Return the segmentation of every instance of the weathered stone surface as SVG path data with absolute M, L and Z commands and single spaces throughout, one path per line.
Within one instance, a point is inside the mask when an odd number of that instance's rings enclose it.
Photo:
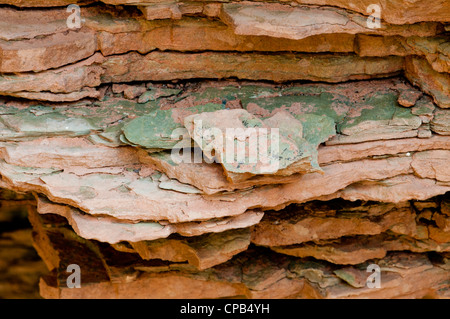
M 314 206 L 302 208 L 293 208 L 288 215 L 284 210 L 274 214 L 266 213 L 266 217 L 257 225 L 253 228 L 252 235 L 252 242 L 259 245 L 270 246 L 282 246 L 296 244 L 305 242 L 336 238 L 353 235 L 375 235 L 389 230 L 400 222 L 402 223 L 404 228 L 412 232 L 415 230 L 415 225 L 413 213 L 409 207 L 404 207 L 396 208 L 395 205 L 387 204 L 380 207 L 373 207 L 374 213 L 371 213 L 371 207 L 361 207 L 361 212 L 352 207 L 347 212 L 345 208 L 341 210 L 321 211 L 319 205 L 319 212 L 314 213 Z M 376 221 L 370 221 L 373 217 Z M 351 212 L 351 216 L 347 215 Z
M 8 95 L 20 92 L 31 92 L 48 91 L 54 93 L 71 93 L 81 90 L 86 87 L 95 87 L 101 84 L 100 76 L 103 72 L 101 66 L 94 64 L 102 60 L 101 55 L 94 55 L 86 60 L 54 70 L 49 70 L 34 74 L 27 73 L 15 75 L 1 75 L 0 90 L 3 95 Z
M 68 172 L 63 172 L 53 169 L 26 169 L 3 162 L 1 171 L 5 181 L 15 188 L 28 191 L 33 190 L 46 194 L 52 200 L 73 205 L 90 214 L 110 215 L 120 219 L 145 220 L 156 220 L 167 219 L 173 222 L 197 220 L 204 220 L 214 217 L 236 216 L 240 214 L 250 207 L 260 206 L 259 201 L 264 197 L 264 203 L 261 207 L 269 208 L 293 202 L 301 202 L 313 199 L 316 197 L 331 194 L 351 184 L 366 180 L 379 180 L 410 172 L 410 164 L 412 159 L 408 157 L 368 160 L 324 166 L 324 175 L 308 174 L 301 176 L 294 182 L 276 187 L 271 186 L 263 187 L 246 192 L 239 192 L 210 198 L 195 194 L 186 194 L 162 190 L 158 186 L 159 182 L 154 180 L 150 177 L 141 178 L 137 172 L 125 171 L 117 175 L 100 172 L 88 175 L 78 175 Z M 173 203 L 177 202 L 184 207 L 187 200 L 188 204 L 181 217 Z M 135 204 L 132 211 L 127 203 L 132 197 Z M 114 209 L 110 208 L 114 198 Z M 79 189 L 87 190 L 80 194 Z M 441 187 L 444 193 L 447 187 Z
M 398 98 L 398 103 L 402 106 L 407 107 L 411 107 L 415 105 L 418 99 L 422 96 L 422 92 L 415 90 L 405 90 L 400 93 L 400 94 Z
M 24 41 L 0 41 L 0 56 L 2 57 L 0 67 L 0 72 L 8 73 L 25 72 L 32 71 L 36 72 L 58 67 L 79 61 L 93 55 L 97 47 L 96 38 L 93 32 L 86 30 L 81 30 L 77 32 L 70 31 L 66 34 L 62 33 L 56 34 L 41 38 Z
M 418 153 L 413 155 L 413 161 L 411 165 L 417 175 L 422 178 L 428 178 L 435 179 L 441 182 L 450 182 L 450 168 L 448 164 L 450 157 L 450 152 L 445 150 L 435 150 L 433 151 L 427 151 Z M 434 158 L 431 160 L 429 159 Z
M 428 139 L 409 138 L 388 140 L 384 141 L 372 141 L 355 144 L 329 145 L 319 147 L 319 163 L 330 163 L 336 161 L 349 161 L 358 159 L 364 157 L 378 156 L 427 150 L 436 149 L 450 149 L 450 139 L 438 135 L 434 135 Z
M 47 298 L 115 298 L 119 297 L 154 298 L 183 298 L 187 288 L 197 289 L 191 294 L 197 298 L 216 297 L 284 298 L 288 297 L 317 298 L 407 297 L 442 296 L 443 281 L 448 278 L 448 262 L 431 263 L 425 255 L 401 252 L 385 254 L 382 250 L 412 250 L 418 252 L 448 249 L 448 243 L 439 244 L 429 240 L 418 241 L 404 237 L 400 238 L 384 235 L 360 238 L 360 250 L 355 245 L 351 245 L 351 238 L 339 240 L 334 250 L 327 249 L 325 245 L 303 245 L 304 251 L 311 248 L 310 255 L 336 262 L 356 265 L 347 267 L 275 254 L 253 248 L 230 259 L 216 250 L 211 250 L 200 244 L 205 239 L 224 234 L 216 234 L 190 240 L 171 239 L 172 242 L 165 241 L 133 243 L 128 248 L 122 245 L 115 248 L 126 253 L 114 252 L 110 247 L 91 242 L 77 236 L 64 226 L 64 222 L 48 214 L 40 216 L 32 212 L 31 218 L 40 237 L 35 237 L 35 246 L 54 272 L 41 280 L 41 294 Z M 58 287 L 57 282 L 65 282 L 67 265 L 74 262 L 82 264 L 84 283 L 75 295 L 63 284 Z M 364 283 L 367 277 L 366 266 L 374 262 L 381 267 L 382 286 L 381 290 L 368 289 Z M 379 216 L 397 205 L 385 205 L 373 204 L 365 207 L 366 213 L 374 217 Z M 208 269 L 191 269 L 184 260 L 195 265 L 197 261 L 212 263 Z M 352 217 L 360 207 L 351 204 L 343 209 Z M 242 245 L 247 246 L 249 237 L 247 230 L 242 230 Z M 415 207 L 426 209 L 440 207 L 429 202 Z M 334 212 L 311 207 L 316 213 L 325 215 Z M 150 288 L 157 284 L 167 287 L 155 293 Z M 171 263 L 153 259 L 149 256 L 165 256 Z M 286 246 L 278 249 L 284 253 L 296 253 Z M 135 257 L 134 251 L 151 258 L 144 260 Z M 216 256 L 222 263 L 216 264 L 206 256 Z M 404 228 L 398 223 L 393 229 L 404 233 Z M 359 260 L 379 256 L 362 263 L 355 264 Z M 413 277 L 414 283 L 404 280 Z M 426 281 L 420 279 L 426 273 Z M 206 240 L 212 244 L 216 241 Z
M 89 0 L 2 0 L 0 3 L 3 4 L 12 5 L 20 7 L 51 7 L 66 6 L 77 3 L 78 4 L 87 4 L 93 1 Z
M 365 35 L 357 35 L 357 48 L 356 52 L 361 56 L 381 56 L 396 55 L 403 56 L 414 55 L 423 56 L 434 70 L 440 72 L 450 72 L 449 57 L 448 39 L 444 37 L 418 37 L 414 36 L 410 37 L 404 37 L 388 36 L 384 37 Z
M 155 165 L 158 169 L 163 171 L 169 176 L 187 184 L 194 185 L 206 193 L 210 194 L 222 191 L 230 191 L 236 189 L 244 189 L 255 185 L 288 183 L 293 181 L 298 177 L 294 175 L 290 177 L 264 176 L 256 176 L 246 181 L 235 183 L 230 183 L 225 177 L 219 164 L 195 163 L 174 163 L 170 153 L 165 152 L 157 153 L 149 153 L 145 151 L 139 151 L 138 154 L 141 162 Z M 356 144 L 351 144 L 319 147 L 318 160 L 320 164 L 327 164 L 340 161 L 354 161 L 365 157 L 389 155 L 411 152 L 435 149 L 450 149 L 450 140 L 440 136 L 434 136 L 428 139 L 420 139 L 416 138 L 384 141 L 368 142 Z
M 450 8 L 448 3 L 443 0 L 427 1 L 423 0 L 411 2 L 400 0 L 395 0 L 393 1 L 383 1 L 379 3 L 382 14 L 382 19 L 390 23 L 397 24 L 410 24 L 422 21 L 449 21 L 450 17 L 448 13 Z M 350 2 L 343 0 L 297 0 L 296 2 L 303 4 L 326 5 L 339 7 L 358 12 L 365 15 L 371 14 L 372 12 L 368 11 L 369 6 L 374 3 L 369 0 L 364 0 L 357 3 Z
M 431 129 L 435 132 L 442 135 L 450 135 L 450 113 L 446 110 L 436 110 L 434 114 L 434 116 L 431 122 Z
M 102 273 L 106 273 L 104 266 L 91 267 L 89 275 L 97 272 L 96 280 L 87 281 L 81 289 L 73 290 L 61 288 L 51 283 L 50 278 L 41 281 L 41 294 L 48 298 L 96 298 L 99 294 L 104 298 L 120 298 L 126 296 L 134 298 L 182 298 L 187 290 L 193 298 L 220 297 L 233 297 L 244 296 L 254 298 L 284 298 L 294 296 L 300 298 L 318 298 L 373 297 L 380 296 L 380 289 L 374 290 L 366 287 L 356 288 L 346 284 L 350 279 L 343 271 L 355 273 L 365 271 L 365 264 L 355 267 L 339 270 L 319 262 L 305 262 L 301 259 L 296 259 L 275 254 L 263 254 L 258 250 L 251 250 L 228 262 L 203 271 L 191 272 L 184 272 L 167 265 L 133 265 L 132 261 L 115 268 L 113 259 L 106 259 L 103 264 L 108 268 L 115 269 L 114 286 L 120 289 L 113 289 L 110 279 L 102 279 Z M 447 277 L 447 270 L 434 265 L 423 255 L 412 257 L 404 253 L 397 253 L 375 261 L 382 266 L 383 285 L 381 290 L 387 289 L 381 295 L 393 297 L 413 294 L 417 297 L 425 296 L 438 287 Z M 127 281 L 124 280 L 124 271 L 136 274 Z M 428 275 L 426 282 L 417 279 L 424 274 Z M 163 287 L 156 292 L 152 288 L 154 284 Z M 405 282 L 405 278 L 412 278 L 415 282 Z M 69 252 L 65 252 L 63 255 L 66 260 Z M 56 281 L 63 279 L 56 274 Z
M 0 87 L 1 94 L 27 97 L 30 92 L 48 91 L 55 94 L 67 94 L 100 86 L 100 83 L 143 81 L 159 81 L 179 79 L 212 78 L 226 78 L 233 77 L 252 80 L 261 79 L 279 82 L 293 80 L 310 80 L 332 82 L 354 79 L 365 79 L 373 77 L 380 77 L 394 74 L 401 70 L 403 62 L 401 57 L 389 57 L 385 59 L 371 58 L 365 59 L 353 56 L 343 56 L 335 57 L 327 55 L 323 55 L 316 57 L 304 55 L 279 55 L 275 56 L 256 54 L 237 55 L 232 53 L 189 53 L 190 59 L 186 59 L 187 54 L 172 52 L 153 52 L 143 56 L 133 52 L 124 55 L 105 57 L 98 53 L 87 59 L 72 65 L 53 70 L 49 70 L 34 74 L 3 75 Z M 350 63 L 353 69 L 343 68 L 339 65 Z M 52 95 L 51 100 L 56 102 L 57 95 Z M 216 61 L 205 69 L 205 64 L 210 63 Z M 159 68 L 161 72 L 150 71 Z M 95 92 L 90 92 L 87 96 L 91 96 Z M 41 95 L 40 99 L 44 99 L 45 95 Z M 66 96 L 64 101 L 69 100 Z
M 447 3 L 442 0 L 381 2 L 381 27 L 373 29 L 369 24 L 374 6 L 366 0 L 355 3 L 338 0 L 299 0 L 293 3 L 258 1 L 150 1 L 128 0 L 81 1 L 80 25 L 73 27 L 78 17 L 65 0 L 0 1 L 0 245 L 6 247 L 17 240 L 21 246 L 0 261 L 0 297 L 12 288 L 7 276 L 22 286 L 23 275 L 15 276 L 9 269 L 35 280 L 35 264 L 25 268 L 17 261 L 29 250 L 22 233 L 1 233 L 14 220 L 28 215 L 33 228 L 33 244 L 51 273 L 41 279 L 41 294 L 49 298 L 450 298 L 450 241 L 450 175 L 448 164 L 450 148 L 448 112 L 450 60 Z M 67 265 L 81 265 L 82 289 L 66 289 Z M 367 284 L 368 265 L 381 266 L 382 288 L 370 289 Z M 264 130 L 280 133 L 264 152 Z M 272 159 L 278 167 L 264 171 L 262 159 Z M 229 129 L 237 129 L 226 144 Z
M 318 170 L 314 165 L 315 160 L 309 144 L 303 137 L 303 127 L 301 123 L 288 113 L 279 113 L 263 122 L 245 110 L 237 109 L 233 110 L 222 110 L 211 113 L 187 116 L 184 124 L 192 138 L 202 150 L 207 159 L 221 164 L 229 179 L 235 180 L 229 173 L 254 175 L 261 174 L 288 175 L 299 172 L 306 173 Z
M 44 199 L 38 198 L 38 212 L 41 214 L 51 214 L 60 215 L 66 218 L 77 234 L 87 239 L 94 239 L 113 244 L 123 241 L 135 242 L 165 238 L 176 232 L 183 236 L 197 236 L 207 233 L 217 233 L 232 229 L 245 228 L 253 225 L 259 222 L 263 215 L 261 211 L 250 211 L 235 217 L 214 220 L 195 223 L 189 223 L 171 224 L 164 221 L 157 222 L 147 221 L 143 221 L 136 223 L 105 217 L 92 217 L 68 206 L 54 204 Z
M 264 36 L 248 36 L 235 34 L 232 29 L 220 22 L 203 19 L 186 17 L 180 20 L 157 20 L 145 23 L 149 26 L 138 32 L 132 29 L 127 32 L 123 30 L 117 33 L 107 27 L 98 33 L 99 47 L 104 55 L 120 54 L 133 50 L 144 54 L 156 49 L 162 50 L 185 51 L 199 51 L 203 50 L 220 51 L 258 51 L 273 52 L 282 51 L 305 52 L 346 52 L 350 53 L 354 51 L 354 35 L 347 34 L 331 35 L 327 34 L 314 36 L 298 40 L 275 38 Z
M 435 180 L 419 178 L 411 175 L 400 175 L 380 181 L 373 182 L 373 181 L 358 182 L 343 189 L 332 195 L 324 197 L 320 199 L 328 200 L 334 198 L 341 198 L 354 201 L 355 200 L 368 200 L 398 203 L 403 201 L 416 199 L 419 200 L 424 200 L 447 192 L 448 186 L 445 184 L 442 185 Z
M 217 104 L 208 104 L 204 105 L 183 109 L 157 110 L 146 115 L 133 120 L 125 125 L 123 129 L 125 138 L 132 144 L 141 146 L 152 149 L 171 149 L 174 147 L 188 147 L 191 143 L 187 141 L 188 137 L 187 131 L 183 128 L 184 119 L 192 114 L 198 113 L 211 112 L 222 109 L 224 106 Z
M 425 59 L 410 57 L 405 59 L 405 75 L 414 85 L 418 85 L 424 92 L 429 94 L 434 97 L 434 102 L 441 108 L 450 108 L 450 75 L 446 73 L 440 73 L 432 69 Z
M 29 141 L 23 141 L 19 143 L 4 143 L 0 144 L 1 153 L 4 160 L 11 164 L 32 167 L 67 169 L 72 167 L 95 168 L 117 166 L 127 166 L 139 163 L 135 150 L 128 147 L 120 148 L 111 148 L 93 144 L 82 138 L 73 138 L 56 137 L 52 138 L 42 138 Z
M 390 23 L 397 24 L 411 24 L 423 21 L 445 21 L 449 22 L 449 17 L 447 13 L 449 9 L 448 4 L 442 0 L 436 0 L 431 2 L 422 0 L 420 1 L 409 2 L 401 0 L 395 0 L 397 1 L 381 2 L 380 7 L 383 13 L 382 18 Z M 368 15 L 374 13 L 367 10 L 371 4 L 370 0 L 366 0 L 356 3 L 352 3 L 342 0 L 299 0 L 295 2 L 302 5 L 316 5 L 337 7 L 358 12 L 364 15 Z M 149 5 L 147 1 L 125 0 L 105 0 L 102 2 L 115 5 L 124 4 L 138 4 L 140 3 Z M 182 2 L 178 2 L 179 10 L 182 11 L 187 4 Z M 199 13 L 198 9 L 193 13 Z M 5 1 L 12 1 L 10 0 L 2 0 Z M 209 13 L 205 12 L 206 16 Z M 198 7 L 194 5 L 195 9 Z
M 184 183 L 195 186 L 203 192 L 209 195 L 223 191 L 232 191 L 238 189 L 244 189 L 259 185 L 288 183 L 295 180 L 298 177 L 295 175 L 287 176 L 257 175 L 247 179 L 233 182 L 229 181 L 224 174 L 222 166 L 217 163 L 213 163 L 209 164 L 204 161 L 188 163 L 183 162 L 175 163 L 172 158 L 172 153 L 166 152 L 150 153 L 141 149 L 138 153 L 140 162 L 153 165 L 170 177 L 178 180 Z M 231 174 L 237 180 L 238 174 Z M 201 150 L 197 149 L 197 154 L 201 154 Z
M 139 178 L 137 173 L 128 172 L 117 175 L 100 173 L 81 176 L 52 169 L 29 169 L 4 163 L 1 164 L 1 172 L 4 180 L 18 190 L 35 190 L 46 195 L 53 201 L 72 205 L 90 214 L 97 215 L 109 215 L 119 219 L 140 220 L 168 220 L 172 222 L 181 222 L 197 220 L 205 220 L 216 217 L 235 216 L 244 212 L 247 208 L 255 206 L 269 208 L 294 202 L 303 202 L 324 195 L 331 194 L 353 183 L 363 180 L 379 180 L 402 174 L 407 174 L 410 170 L 411 158 L 405 157 L 375 160 L 369 160 L 325 166 L 323 175 L 314 173 L 301 176 L 294 182 L 277 187 L 271 186 L 265 186 L 257 189 L 218 196 L 206 197 L 196 194 L 188 194 L 166 191 L 159 188 L 157 181 L 153 181 L 150 177 Z M 182 216 L 175 203 L 184 207 Z M 131 210 L 128 204 L 131 199 L 135 204 Z M 264 197 L 263 205 L 259 204 Z M 80 194 L 80 188 L 85 190 Z
M 69 31 L 66 20 L 70 13 L 67 13 L 65 9 L 50 9 L 48 10 L 40 8 L 31 10 L 19 10 L 7 7 L 0 10 L 0 26 L 1 24 L 0 39 L 8 41 L 12 40 L 31 39 L 41 36 L 46 36 Z
M 164 81 L 178 79 L 210 78 L 217 79 L 235 77 L 240 79 L 257 80 L 268 80 L 278 82 L 297 80 L 307 80 L 331 82 L 336 82 L 354 79 L 365 79 L 373 77 L 380 77 L 394 74 L 402 69 L 403 59 L 399 57 L 390 57 L 382 59 L 374 58 L 363 59 L 355 56 L 337 56 L 322 55 L 313 57 L 306 55 L 275 55 L 249 54 L 217 53 L 213 52 L 186 54 L 174 52 L 152 52 L 144 56 L 134 53 L 109 57 L 102 65 L 105 70 L 101 81 L 105 83 L 116 82 L 143 81 Z M 352 68 L 343 68 L 342 65 L 348 65 Z

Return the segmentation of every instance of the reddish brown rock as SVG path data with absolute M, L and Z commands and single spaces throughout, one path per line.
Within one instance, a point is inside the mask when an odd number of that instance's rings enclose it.
M 128 32 L 115 32 L 108 27 L 98 34 L 100 51 L 105 55 L 119 54 L 134 50 L 144 54 L 156 49 L 163 50 L 186 51 L 199 51 L 203 50 L 220 51 L 268 51 L 273 52 L 282 51 L 305 52 L 353 52 L 354 35 L 345 34 L 333 35 L 326 34 L 309 37 L 299 40 L 295 40 L 262 36 L 251 36 L 237 35 L 227 26 L 217 21 L 187 17 L 180 20 L 153 20 L 147 29 L 137 32 L 132 29 Z
M 0 55 L 1 57 L 0 72 L 8 73 L 25 72 L 32 71 L 36 72 L 59 67 L 76 62 L 89 57 L 94 54 L 97 48 L 96 36 L 93 32 L 86 29 L 78 31 L 70 31 L 66 34 L 62 33 L 56 34 L 41 38 L 22 41 L 0 41 Z
M 450 108 L 450 75 L 447 73 L 440 73 L 432 69 L 425 59 L 409 57 L 405 61 L 405 75 L 414 85 L 418 85 L 424 92 L 433 96 L 435 103 L 442 108 Z
M 354 79 L 364 79 L 385 76 L 394 74 L 402 69 L 403 60 L 399 57 L 390 57 L 383 59 L 371 58 L 367 60 L 353 56 L 341 56 L 337 58 L 333 56 L 283 55 L 216 53 L 211 52 L 203 53 L 186 54 L 173 52 L 153 52 L 144 56 L 134 53 L 110 57 L 101 65 L 105 70 L 101 80 L 106 83 L 115 82 L 146 81 L 164 81 L 178 79 L 213 78 L 217 79 L 235 77 L 240 79 L 257 80 L 268 80 L 278 82 L 297 80 L 308 80 L 332 82 L 336 82 Z M 351 68 L 343 68 L 342 65 L 351 65 Z M 155 73 L 150 70 L 160 70 Z
M 381 181 L 368 181 L 355 183 L 331 195 L 321 197 L 320 200 L 327 200 L 335 198 L 341 198 L 354 201 L 355 200 L 368 200 L 397 203 L 412 199 L 423 200 L 442 194 L 446 193 L 448 188 L 445 184 L 441 185 L 433 179 L 425 179 L 410 175 L 400 175 L 395 177 L 386 179 Z
M 405 36 L 422 34 L 422 36 L 427 35 L 434 35 L 428 31 L 433 30 L 436 26 L 428 26 L 419 24 L 406 26 L 401 25 L 392 25 L 385 23 L 380 24 L 380 28 L 372 28 L 366 23 L 367 18 L 348 11 L 330 7 L 320 7 L 294 6 L 271 3 L 252 3 L 246 2 L 241 4 L 237 3 L 224 4 L 220 16 L 223 21 L 233 27 L 236 34 L 249 35 L 262 35 L 281 38 L 299 39 L 318 34 L 337 33 L 347 33 L 351 34 L 362 33 L 374 33 L 386 35 L 398 34 Z
M 298 257 L 314 257 L 315 259 L 324 260 L 336 264 L 345 265 L 349 264 L 354 265 L 359 264 L 371 259 L 375 259 L 384 258 L 389 251 L 410 251 L 418 253 L 433 251 L 444 252 L 450 251 L 450 245 L 448 241 L 440 244 L 431 239 L 426 239 L 416 240 L 406 236 L 398 238 L 384 234 L 376 236 L 359 236 L 332 241 L 327 244 L 326 242 L 308 243 L 301 245 L 297 245 L 281 247 L 270 247 L 276 252 Z
M 41 295 L 51 298 L 449 298 L 450 244 L 450 173 L 448 167 L 450 147 L 449 94 L 450 48 L 445 32 L 450 18 L 445 0 L 380 2 L 381 16 L 379 29 L 367 24 L 377 4 L 364 0 L 357 3 L 339 0 L 299 0 L 295 2 L 251 2 L 102 0 L 98 1 L 0 0 L 0 226 L 10 227 L 9 221 L 29 215 L 34 246 L 51 272 L 41 280 Z M 172 153 L 188 155 L 188 146 L 210 161 L 227 153 L 228 148 L 207 144 L 212 141 L 199 127 L 198 120 L 213 129 L 250 128 L 234 138 L 239 151 L 251 151 L 255 128 L 278 129 L 282 154 L 270 157 L 283 165 L 274 171 L 260 171 L 261 164 L 247 165 L 246 158 L 230 163 L 177 163 Z M 0 262 L 0 297 L 15 283 L 23 287 L 23 273 L 35 284 L 35 263 L 23 266 L 30 247 L 24 240 L 29 232 L 10 232 L 0 236 L 1 255 Z M 68 264 L 81 266 L 82 288 L 67 289 Z M 380 266 L 381 288 L 370 289 L 368 265 Z M 67 7 L 70 3 L 81 5 L 79 28 L 68 23 L 74 16 Z
M 448 161 L 450 157 L 450 152 L 443 150 L 437 150 L 431 151 L 421 152 L 413 155 L 413 159 L 412 166 L 416 174 L 422 178 L 431 178 L 441 182 L 448 183 L 450 182 L 450 168 L 448 165 Z M 430 158 L 434 158 L 431 160 Z
M 394 231 L 396 225 L 401 222 L 404 228 L 401 232 L 412 233 L 415 231 L 415 224 L 413 214 L 409 207 L 401 208 L 397 208 L 393 205 L 388 204 L 381 207 L 382 213 L 377 212 L 372 216 L 377 216 L 376 222 L 372 221 L 369 207 L 369 214 L 364 212 L 367 208 L 360 212 L 353 208 L 351 217 L 346 216 L 344 208 L 342 218 L 338 215 L 334 216 L 336 211 L 325 212 L 321 214 L 312 215 L 307 206 L 305 210 L 292 208 L 288 216 L 286 212 L 275 214 L 266 213 L 266 217 L 257 225 L 253 227 L 252 236 L 252 242 L 258 245 L 271 246 L 282 246 L 296 244 L 304 242 L 336 238 L 353 235 L 375 235 L 390 229 Z
M 397 55 L 401 56 L 416 55 L 421 56 L 426 59 L 432 68 L 438 72 L 450 72 L 449 55 L 449 48 L 447 39 L 444 37 L 418 37 L 414 36 L 410 37 L 386 36 L 381 37 L 377 36 L 363 35 L 357 35 L 357 41 L 356 52 L 361 56 L 380 56 Z
M 14 76 L 8 75 L 2 75 L 1 78 L 0 90 L 3 95 L 11 95 L 31 92 L 41 93 L 40 91 L 55 93 L 73 93 L 81 90 L 87 87 L 98 87 L 101 83 L 100 77 L 103 72 L 103 70 L 97 63 L 104 58 L 100 55 L 94 55 L 86 60 L 54 70 L 49 70 L 38 73 L 25 73 Z
M 92 2 L 91 0 L 2 0 L 0 3 L 5 4 L 12 5 L 20 7 L 51 7 L 56 6 L 54 7 L 63 6 L 67 6 L 71 4 L 88 4 Z

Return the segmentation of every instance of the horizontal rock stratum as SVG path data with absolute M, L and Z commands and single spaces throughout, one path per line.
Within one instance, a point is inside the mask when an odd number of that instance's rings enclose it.
M 12 220 L 14 214 L 27 214 L 33 228 L 33 245 L 51 273 L 41 277 L 39 288 L 43 298 L 450 298 L 450 9 L 448 1 L 382 1 L 374 7 L 372 1 L 317 0 L 279 1 L 130 1 L 0 0 L 0 220 Z M 66 287 L 67 265 L 78 264 L 83 274 L 80 290 Z M 372 290 L 366 270 L 375 265 L 380 268 L 381 287 Z M 379 21 L 372 15 L 381 9 Z

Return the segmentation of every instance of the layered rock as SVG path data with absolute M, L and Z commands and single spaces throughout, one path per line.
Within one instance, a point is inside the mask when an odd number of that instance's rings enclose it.
M 179 1 L 175 2 L 114 0 L 94 1 L 0 1 L 0 181 L 2 212 L 5 220 L 27 213 L 33 227 L 34 246 L 51 272 L 40 280 L 41 296 L 48 298 L 449 298 L 450 202 L 450 137 L 449 13 L 447 1 L 382 2 L 380 27 L 372 27 L 369 2 L 327 1 L 268 2 L 234 1 Z M 67 265 L 79 264 L 83 275 L 81 289 L 67 288 Z M 367 269 L 376 264 L 381 270 L 381 288 L 370 288 Z M 78 3 L 81 15 L 72 16 L 66 5 Z M 80 26 L 70 26 L 79 17 Z

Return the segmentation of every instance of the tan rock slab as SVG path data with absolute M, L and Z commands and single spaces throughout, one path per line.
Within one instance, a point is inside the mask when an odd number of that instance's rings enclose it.
M 436 180 L 420 178 L 412 175 L 399 175 L 399 176 L 388 178 L 382 181 L 371 181 L 359 182 L 349 186 L 339 191 L 335 194 L 320 198 L 323 200 L 328 200 L 332 198 L 341 198 L 352 201 L 357 200 L 371 200 L 376 201 L 397 203 L 409 200 L 424 200 L 442 194 L 444 194 L 449 191 L 449 186 L 444 184 L 439 184 Z
M 388 204 L 383 206 L 386 211 L 382 214 L 378 214 L 376 219 L 372 220 L 372 217 L 364 212 L 364 208 L 360 211 L 353 209 L 351 215 L 345 213 L 345 208 L 340 215 L 338 210 L 336 216 L 331 210 L 327 215 L 318 213 L 314 216 L 314 211 L 302 210 L 301 206 L 297 209 L 293 208 L 287 213 L 283 211 L 274 214 L 266 213 L 266 216 L 260 223 L 253 227 L 252 234 L 252 242 L 258 245 L 271 246 L 285 246 L 305 242 L 336 238 L 355 235 L 375 235 L 394 228 L 398 223 L 402 223 L 403 232 L 411 234 L 415 232 L 415 224 L 413 212 L 410 207 L 400 208 Z
M 354 56 L 306 55 L 275 55 L 220 53 L 212 52 L 187 54 L 174 52 L 152 52 L 144 56 L 134 53 L 109 57 L 102 65 L 105 71 L 101 81 L 105 83 L 116 82 L 145 81 L 161 81 L 202 78 L 210 78 L 217 79 L 234 77 L 239 79 L 258 80 L 268 80 L 278 82 L 297 80 L 306 80 L 332 82 L 339 82 L 353 79 L 358 80 L 395 74 L 403 68 L 403 58 L 394 56 L 381 59 L 375 58 L 365 59 Z M 155 69 L 160 71 L 153 73 Z
M 75 167 L 94 168 L 117 166 L 128 166 L 139 163 L 139 161 L 136 155 L 136 150 L 130 147 L 116 148 L 105 147 L 100 145 L 96 145 L 83 138 L 76 138 L 54 137 L 47 138 L 43 137 L 29 141 L 23 141 L 16 143 L 9 142 L 0 143 L 1 157 L 10 164 L 22 166 L 49 168 L 67 169 Z
M 206 269 L 225 262 L 230 259 L 235 255 L 247 249 L 250 243 L 250 232 L 248 228 L 203 235 L 191 238 L 177 238 L 140 242 L 131 242 L 130 244 L 137 253 L 145 260 L 156 259 L 160 259 L 175 262 L 187 262 L 200 270 Z
M 348 33 L 352 34 L 361 33 L 395 34 L 410 35 L 420 31 L 427 33 L 420 24 L 406 27 L 382 23 L 379 28 L 372 28 L 368 27 L 366 17 L 340 9 L 329 7 L 319 7 L 293 6 L 274 3 L 257 3 L 245 2 L 243 3 L 230 3 L 224 4 L 220 17 L 226 23 L 233 27 L 236 34 L 249 35 L 262 35 L 280 38 L 300 39 L 313 35 L 331 33 Z
M 184 222 L 240 215 L 250 207 L 267 209 L 284 206 L 295 202 L 299 203 L 314 199 L 320 196 L 332 194 L 349 185 L 363 180 L 381 180 L 410 172 L 411 157 L 394 158 L 343 163 L 325 166 L 323 175 L 315 173 L 302 175 L 294 182 L 278 186 L 264 186 L 256 189 L 227 194 L 211 195 L 188 194 L 159 189 L 157 181 L 153 181 L 150 177 L 140 178 L 138 173 L 128 171 L 119 175 L 100 173 L 81 176 L 52 169 L 34 169 L 15 166 L 2 162 L 0 168 L 3 179 L 12 188 L 23 191 L 34 191 L 44 194 L 52 201 L 74 206 L 91 215 L 108 215 L 119 219 L 132 220 L 167 220 L 172 223 Z M 130 201 L 135 204 L 130 208 Z
M 83 29 L 77 32 L 71 31 L 64 33 L 59 33 L 41 38 L 22 41 L 0 41 L 0 54 L 2 58 L 0 61 L 0 72 L 7 73 L 12 73 L 33 71 L 36 72 L 59 67 L 77 62 L 93 55 L 97 48 L 97 43 L 95 33 L 87 29 Z
M 246 228 L 258 223 L 264 215 L 261 211 L 251 210 L 238 216 L 195 223 L 188 223 L 172 224 L 165 222 L 153 222 L 147 221 L 136 223 L 118 220 L 110 217 L 93 217 L 83 213 L 69 206 L 54 204 L 43 198 L 38 198 L 38 212 L 41 214 L 53 214 L 65 217 L 78 235 L 87 239 L 93 239 L 114 244 L 124 241 L 135 242 L 154 240 L 167 237 L 173 233 L 177 233 L 181 235 L 190 237 L 197 236 L 207 233 L 218 233 L 232 229 Z
M 444 150 L 435 150 L 431 151 L 427 151 L 418 153 L 413 155 L 413 159 L 412 166 L 415 172 L 419 177 L 424 178 L 429 178 L 444 182 L 450 182 L 450 166 L 449 168 L 450 151 Z
M 131 26 L 128 31 L 117 32 L 107 25 L 98 33 L 99 47 L 104 56 L 109 55 L 125 53 L 132 50 L 145 54 L 153 50 L 194 51 L 250 51 L 255 52 L 259 51 L 272 52 L 288 51 L 297 52 L 354 52 L 354 35 L 346 34 L 324 34 L 310 37 L 299 40 L 294 40 L 282 38 L 274 38 L 266 36 L 248 36 L 235 34 L 232 29 L 219 21 L 206 19 L 185 17 L 180 20 L 154 20 L 148 23 L 145 29 L 136 32 Z

